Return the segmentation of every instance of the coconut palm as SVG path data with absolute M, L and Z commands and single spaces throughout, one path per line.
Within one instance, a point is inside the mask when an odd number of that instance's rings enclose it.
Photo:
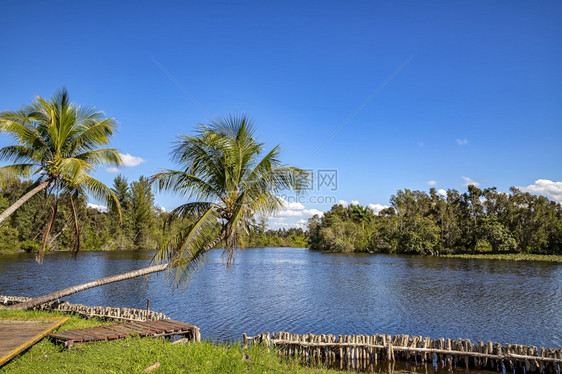
M 158 251 L 149 267 L 75 286 L 17 305 L 13 308 L 30 308 L 89 288 L 166 270 L 170 280 L 176 285 L 185 285 L 195 270 L 202 265 L 206 253 L 214 247 L 223 247 L 227 254 L 227 265 L 231 263 L 236 249 L 244 247 L 244 236 L 256 216 L 271 214 L 282 207 L 283 201 L 276 194 L 289 189 L 299 192 L 307 185 L 308 173 L 301 169 L 284 165 L 279 160 L 280 149 L 278 145 L 265 154 L 263 144 L 256 141 L 252 124 L 246 116 L 232 116 L 218 119 L 200 127 L 195 136 L 183 136 L 178 139 L 172 151 L 172 158 L 179 166 L 179 170 L 163 170 L 151 178 L 157 190 L 173 192 L 190 200 L 173 210 L 170 215 L 170 221 L 184 216 L 192 219 L 192 223 L 176 235 Z
M 33 187 L 10 207 L 0 214 L 0 224 L 29 199 L 41 191 L 48 188 L 57 196 L 62 193 L 69 194 L 75 221 L 75 230 L 78 238 L 78 226 L 73 201 L 77 196 L 89 194 L 98 199 L 116 199 L 111 189 L 89 175 L 97 165 L 118 165 L 121 160 L 116 149 L 99 147 L 108 144 L 116 125 L 114 118 L 107 118 L 93 107 L 78 106 L 71 103 L 66 89 L 61 89 L 47 101 L 38 95 L 34 102 L 17 111 L 5 111 L 0 114 L 0 132 L 10 135 L 17 143 L 0 149 L 0 158 L 11 163 L 0 168 L 0 178 L 3 182 L 20 177 L 26 178 L 31 177 L 36 178 Z M 43 243 L 39 252 L 39 258 L 43 255 L 48 235 L 56 216 L 58 199 L 55 200 L 50 219 L 46 226 Z M 79 250 L 79 237 L 75 249 Z

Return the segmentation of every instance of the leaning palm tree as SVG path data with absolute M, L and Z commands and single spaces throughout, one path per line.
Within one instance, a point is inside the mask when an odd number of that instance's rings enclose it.
M 179 165 L 179 170 L 163 170 L 152 177 L 153 184 L 159 191 L 171 191 L 190 200 L 172 211 L 169 220 L 184 217 L 191 218 L 191 224 L 176 235 L 158 251 L 150 265 L 146 268 L 104 278 L 72 287 L 26 302 L 11 307 L 20 309 L 29 308 L 64 297 L 89 288 L 166 270 L 169 278 L 174 284 L 184 285 L 197 268 L 202 265 L 206 254 L 214 247 L 223 247 L 227 254 L 227 266 L 231 263 L 236 250 L 244 247 L 244 237 L 255 216 L 271 214 L 282 207 L 283 201 L 276 195 L 285 190 L 301 191 L 307 184 L 309 174 L 304 170 L 282 164 L 279 159 L 280 149 L 278 145 L 265 154 L 263 144 L 256 141 L 252 124 L 245 116 L 218 119 L 200 127 L 195 136 L 181 136 L 172 150 L 172 159 Z
M 50 101 L 38 96 L 34 102 L 17 111 L 5 111 L 0 114 L 0 133 L 6 133 L 14 139 L 16 144 L 0 148 L 0 159 L 10 161 L 8 165 L 0 167 L 0 179 L 3 183 L 12 179 L 34 177 L 35 181 L 31 189 L 0 215 L 0 224 L 28 200 L 42 190 L 48 189 L 56 196 L 50 219 L 46 226 L 43 242 L 39 254 L 39 260 L 43 255 L 47 238 L 57 213 L 58 198 L 59 194 L 69 194 L 75 222 L 75 230 L 78 238 L 75 250 L 79 250 L 79 238 L 78 225 L 73 198 L 89 194 L 101 200 L 116 199 L 111 189 L 89 175 L 98 164 L 118 165 L 121 160 L 116 149 L 99 147 L 108 144 L 116 125 L 114 118 L 105 118 L 102 112 L 90 107 L 78 106 L 71 103 L 66 88 L 54 93 Z

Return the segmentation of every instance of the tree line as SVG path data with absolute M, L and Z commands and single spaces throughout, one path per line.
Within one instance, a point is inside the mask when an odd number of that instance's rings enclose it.
M 375 214 L 371 209 L 358 205 L 343 206 L 335 205 L 321 217 L 315 216 L 308 221 L 310 249 L 338 252 L 403 253 L 432 255 L 450 253 L 527 253 L 562 254 L 562 205 L 543 196 L 536 196 L 512 187 L 509 193 L 499 192 L 495 187 L 483 189 L 470 185 L 464 193 L 451 189 L 441 195 L 432 187 L 428 193 L 423 191 L 400 190 L 390 198 L 391 206 Z
M 79 239 L 83 251 L 110 250 L 158 249 L 171 237 L 194 222 L 195 216 L 171 221 L 171 212 L 167 212 L 155 205 L 153 192 L 149 179 L 143 176 L 130 183 L 122 174 L 114 178 L 111 189 L 115 195 L 120 208 L 110 202 L 107 211 L 102 211 L 87 205 L 85 198 L 78 198 L 74 202 L 77 213 L 80 236 L 76 238 L 72 212 L 66 201 L 69 197 L 61 194 L 58 212 L 47 239 L 47 251 L 70 251 Z M 38 252 L 55 199 L 54 193 L 44 192 L 34 196 L 8 218 L 4 224 L 0 226 L 0 254 L 16 253 L 21 251 L 30 252 Z M 266 221 L 260 221 L 252 225 L 244 240 L 248 247 L 307 247 L 307 232 L 300 228 L 278 229 L 266 229 Z M 0 189 L 0 210 L 6 209 L 34 185 L 31 181 L 22 181 L 17 179 Z
M 157 248 L 165 239 L 162 227 L 168 213 L 160 211 L 154 204 L 154 195 L 147 179 L 141 176 L 138 181 L 130 183 L 122 176 L 116 176 L 112 189 L 116 195 L 121 208 L 119 212 L 116 204 L 110 204 L 107 213 L 88 206 L 85 197 L 78 197 L 74 201 L 80 235 L 77 237 L 74 225 L 74 218 L 69 204 L 64 204 L 70 197 L 64 193 L 57 197 L 52 191 L 45 191 L 34 196 L 10 216 L 0 228 L 0 253 L 14 253 L 19 251 L 34 252 L 39 250 L 48 225 L 55 199 L 59 200 L 56 217 L 46 238 L 47 251 L 72 250 L 78 243 L 83 250 L 103 250 Z M 34 185 L 31 181 L 13 180 L 0 190 L 0 211 L 10 206 L 22 195 Z
M 248 235 L 248 247 L 295 247 L 300 248 L 307 247 L 308 243 L 308 231 L 301 228 L 291 227 L 293 228 L 266 229 L 266 224 L 264 221 L 260 221 L 258 225 L 252 227 Z

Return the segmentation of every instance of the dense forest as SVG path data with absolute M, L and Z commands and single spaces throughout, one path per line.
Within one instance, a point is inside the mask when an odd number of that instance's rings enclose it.
M 117 176 L 112 187 L 121 205 L 121 217 L 116 206 L 110 206 L 108 212 L 102 212 L 88 206 L 82 197 L 74 200 L 78 218 L 79 235 L 75 231 L 73 218 L 68 195 L 64 194 L 57 196 L 58 200 L 56 217 L 47 239 L 47 250 L 68 250 L 75 246 L 79 237 L 81 250 L 103 250 L 149 248 L 155 248 L 162 242 L 164 233 L 161 228 L 167 213 L 156 210 L 154 204 L 154 197 L 147 179 L 143 177 L 129 184 L 125 178 Z M 53 211 L 55 196 L 52 192 L 45 190 L 21 206 L 0 228 L 0 253 L 13 253 L 21 250 L 33 252 L 39 248 L 51 215 Z M 33 184 L 29 181 L 20 181 L 16 180 L 0 190 L 0 210 L 4 210 L 27 191 Z
M 429 192 L 401 190 L 390 198 L 391 206 L 376 214 L 368 208 L 358 205 L 335 205 L 321 217 L 315 216 L 309 220 L 308 231 L 299 228 L 268 230 L 264 221 L 255 222 L 244 241 L 247 247 L 308 247 L 312 249 L 336 252 L 401 253 L 423 254 L 454 253 L 529 253 L 562 254 L 562 205 L 541 196 L 537 196 L 512 188 L 509 194 L 498 191 L 494 188 L 481 189 L 470 185 L 464 194 L 450 189 L 444 197 L 432 188 Z M 79 225 L 79 235 L 76 234 L 69 198 L 63 194 L 58 197 L 57 217 L 46 240 L 48 251 L 71 250 L 79 239 L 81 250 L 157 249 L 172 235 L 191 222 L 188 218 L 174 221 L 172 225 L 165 227 L 170 214 L 156 207 L 152 189 L 147 178 L 142 177 L 130 184 L 122 175 L 114 179 L 112 188 L 121 206 L 121 215 L 116 207 L 110 204 L 107 213 L 87 206 L 85 199 L 74 199 Z M 55 196 L 48 191 L 35 196 L 15 212 L 0 228 L 0 253 L 14 253 L 19 251 L 36 252 L 40 246 L 54 205 Z M 0 190 L 0 210 L 4 209 L 31 188 L 31 181 L 14 181 Z
M 164 227 L 168 220 L 170 213 L 156 207 L 154 203 L 154 194 L 147 178 L 141 177 L 130 184 L 124 176 L 118 176 L 114 179 L 112 189 L 120 203 L 121 217 L 116 206 L 109 204 L 108 212 L 103 212 L 88 206 L 85 200 L 80 198 L 74 200 L 78 218 L 80 246 L 81 250 L 110 250 L 157 249 L 172 235 L 192 222 L 187 218 L 182 220 L 175 220 L 171 226 Z M 20 251 L 34 252 L 39 249 L 53 209 L 55 197 L 51 192 L 47 191 L 35 196 L 23 205 L 0 226 L 0 254 L 13 253 Z M 68 195 L 61 194 L 58 198 L 56 218 L 47 238 L 47 251 L 71 250 L 76 245 L 77 237 Z M 307 243 L 307 233 L 301 229 L 266 230 L 265 222 L 256 222 L 245 241 L 246 245 L 252 247 L 271 247 L 282 246 L 305 247 Z M 0 189 L 0 211 L 4 210 L 31 188 L 32 182 L 17 180 Z
M 457 253 L 527 253 L 562 254 L 562 205 L 541 196 L 535 196 L 512 187 L 509 194 L 498 191 L 494 188 L 480 189 L 471 185 L 464 194 L 454 190 L 448 190 L 445 197 L 432 188 L 429 192 L 401 190 L 390 198 L 391 206 L 375 215 L 371 209 L 358 205 L 343 206 L 337 204 L 321 217 L 315 216 L 309 220 L 309 245 L 311 249 L 337 252 L 402 253 L 422 254 Z

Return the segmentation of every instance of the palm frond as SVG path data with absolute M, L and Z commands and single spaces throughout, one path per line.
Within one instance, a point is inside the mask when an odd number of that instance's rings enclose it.
M 121 157 L 117 149 L 110 149 L 107 148 L 103 149 L 98 149 L 89 151 L 76 155 L 75 158 L 78 159 L 83 160 L 93 165 L 106 165 L 119 166 L 122 161 Z
M 0 167 L 0 182 L 4 186 L 6 182 L 14 181 L 19 178 L 28 178 L 37 170 L 37 165 L 33 164 L 13 164 Z
M 152 260 L 153 263 L 169 263 L 171 266 L 168 272 L 169 279 L 176 285 L 184 285 L 189 281 L 192 275 L 202 264 L 206 253 L 222 240 L 220 234 L 212 235 L 216 232 L 217 218 L 214 205 L 213 205 L 205 212 L 191 225 L 172 238 L 168 243 L 159 250 Z
M 23 145 L 10 145 L 12 146 L 7 146 L 0 149 L 0 159 L 3 159 L 14 162 L 28 161 L 35 161 L 35 162 L 39 161 L 34 149 Z
M 190 203 L 183 204 L 177 207 L 170 212 L 165 222 L 166 225 L 170 224 L 173 221 L 178 218 L 189 218 L 193 216 L 201 216 L 211 208 L 215 204 L 208 202 L 188 202 Z
M 109 139 L 114 133 L 116 126 L 116 122 L 112 117 L 97 121 L 96 118 L 89 118 L 86 120 L 82 120 L 77 127 L 72 139 L 69 143 L 69 149 L 77 152 L 81 152 L 92 149 L 94 147 L 109 143 Z
M 82 189 L 83 188 L 89 193 L 96 199 L 100 201 L 106 201 L 110 205 L 116 207 L 121 220 L 122 215 L 119 201 L 117 197 L 113 191 L 107 186 L 101 182 L 88 175 L 82 174 L 81 179 L 77 181 L 77 185 Z
M 156 192 L 161 191 L 171 191 L 181 196 L 194 197 L 198 199 L 207 200 L 207 199 L 220 196 L 220 191 L 217 191 L 203 179 L 195 175 L 185 172 L 173 170 L 164 170 L 150 177 L 150 181 L 154 186 Z

